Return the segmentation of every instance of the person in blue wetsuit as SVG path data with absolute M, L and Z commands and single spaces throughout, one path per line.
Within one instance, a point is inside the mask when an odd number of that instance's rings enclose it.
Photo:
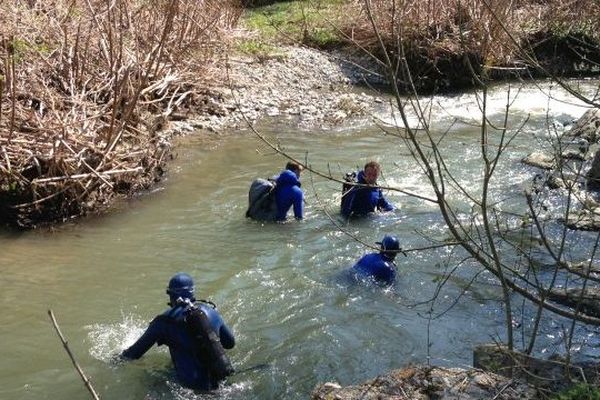
M 289 209 L 293 206 L 294 216 L 297 220 L 303 219 L 304 196 L 299 179 L 302 170 L 302 166 L 295 162 L 291 161 L 287 163 L 286 168 L 276 179 L 276 186 L 275 193 L 277 209 L 276 217 L 276 221 L 282 221 L 286 220 Z
M 376 243 L 381 245 L 381 249 L 379 253 L 370 253 L 365 255 L 353 266 L 353 270 L 359 279 L 373 279 L 377 284 L 390 285 L 395 281 L 397 268 L 394 261 L 397 254 L 400 250 L 399 240 L 394 236 L 385 235 L 382 241 Z
M 143 335 L 130 347 L 123 351 L 121 355 L 121 359 L 140 359 L 154 344 L 168 346 L 178 379 L 183 386 L 193 389 L 202 390 L 212 390 L 218 387 L 219 381 L 212 375 L 210 366 L 198 356 L 198 344 L 191 331 L 185 318 L 189 315 L 190 307 L 196 306 L 205 314 L 208 319 L 210 326 L 217 335 L 223 348 L 230 349 L 234 347 L 235 341 L 232 331 L 227 327 L 222 318 L 215 308 L 208 303 L 195 303 L 193 278 L 185 273 L 178 273 L 170 279 L 167 292 L 170 298 L 170 308 L 151 322 Z
M 365 165 L 363 170 L 358 172 L 357 179 L 357 183 L 363 184 L 369 186 L 354 186 L 342 196 L 341 214 L 347 218 L 353 216 L 363 216 L 375 211 L 392 211 L 394 208 L 392 204 L 387 201 L 383 194 L 381 189 L 377 186 L 377 182 L 381 169 L 380 164 L 374 161 L 370 161 Z

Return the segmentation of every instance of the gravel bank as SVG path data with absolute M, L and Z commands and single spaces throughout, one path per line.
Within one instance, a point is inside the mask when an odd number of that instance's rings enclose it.
M 291 125 L 306 128 L 330 129 L 344 124 L 346 126 L 367 121 L 377 107 L 384 101 L 380 98 L 366 93 L 355 85 L 361 80 L 361 72 L 333 56 L 314 49 L 286 46 L 278 48 L 273 55 L 263 58 L 236 55 L 218 62 L 213 69 L 213 79 L 202 99 L 196 103 L 200 107 L 190 110 L 194 117 L 173 122 L 172 127 L 181 133 L 202 129 L 218 133 L 245 128 L 247 124 L 245 118 L 253 123 L 264 117 L 275 117 L 289 121 Z

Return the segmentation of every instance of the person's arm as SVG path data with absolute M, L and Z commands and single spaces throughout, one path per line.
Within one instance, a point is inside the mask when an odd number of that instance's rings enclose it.
M 233 333 L 229 327 L 225 323 L 222 317 L 218 311 L 211 306 L 207 304 L 201 303 L 199 308 L 205 313 L 209 320 L 212 328 L 219 336 L 220 341 L 224 348 L 229 349 L 233 348 L 235 345 L 235 339 Z
M 294 214 L 295 218 L 299 220 L 303 219 L 304 196 L 302 189 L 296 187 L 294 191 L 294 199 L 293 203 L 294 209 Z
M 139 359 L 157 342 L 159 333 L 159 329 L 157 320 L 158 318 L 157 316 L 150 324 L 147 329 L 141 337 L 131 346 L 125 350 L 121 353 L 121 357 L 125 359 Z
M 379 198 L 378 202 L 377 207 L 380 210 L 386 211 L 390 211 L 394 210 L 394 206 L 386 200 L 386 199 L 383 195 L 383 194 L 380 188 L 379 191 Z

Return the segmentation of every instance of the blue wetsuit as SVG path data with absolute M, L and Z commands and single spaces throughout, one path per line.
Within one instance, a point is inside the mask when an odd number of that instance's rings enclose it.
M 354 186 L 344 195 L 341 212 L 345 217 L 356 216 L 363 216 L 376 210 L 391 211 L 394 209 L 393 205 L 388 202 L 383 195 L 382 191 L 379 187 L 375 186 L 364 187 Z M 357 183 L 366 184 L 364 177 L 364 171 L 361 170 L 357 176 Z
M 294 172 L 290 170 L 285 170 L 276 178 L 276 200 L 277 208 L 276 221 L 284 221 L 286 218 L 288 210 L 293 206 L 294 210 L 294 215 L 296 219 L 303 219 L 304 195 L 302 189 L 300 188 L 301 184 L 298 178 Z
M 201 390 L 210 390 L 218 388 L 218 383 L 211 378 L 206 366 L 194 355 L 195 351 L 194 340 L 189 332 L 184 319 L 188 306 L 182 305 L 170 309 L 158 316 L 151 322 L 143 335 L 130 347 L 123 352 L 122 357 L 130 359 L 138 359 L 154 345 L 167 345 L 180 383 L 189 388 Z M 229 349 L 234 348 L 235 340 L 231 331 L 225 324 L 219 313 L 209 305 L 202 303 L 197 303 L 198 307 L 206 314 L 214 331 L 219 334 L 220 341 L 224 348 Z
M 353 269 L 360 278 L 370 278 L 381 284 L 390 285 L 395 281 L 396 273 L 396 266 L 393 260 L 390 259 L 381 253 L 371 253 L 363 256 L 353 267 Z

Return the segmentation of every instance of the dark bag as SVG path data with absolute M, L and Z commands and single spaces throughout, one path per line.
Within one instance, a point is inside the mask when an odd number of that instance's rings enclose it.
M 357 183 L 357 176 L 356 172 L 352 171 L 353 172 L 349 172 L 344 175 L 344 182 L 342 185 L 342 194 L 341 201 L 340 205 L 342 210 L 343 210 L 346 203 L 349 199 L 350 196 L 347 195 L 350 190 L 354 187 L 352 183 Z
M 277 207 L 275 195 L 276 183 L 272 180 L 258 178 L 253 181 L 250 187 L 249 194 L 249 206 L 246 212 L 246 217 L 262 221 L 274 221 L 277 213 Z
M 221 343 L 219 334 L 213 330 L 207 315 L 197 306 L 192 306 L 188 311 L 186 315 L 186 320 L 189 331 L 196 340 L 196 349 L 197 355 L 202 362 L 207 368 L 212 379 L 218 382 L 233 374 L 234 369 Z

